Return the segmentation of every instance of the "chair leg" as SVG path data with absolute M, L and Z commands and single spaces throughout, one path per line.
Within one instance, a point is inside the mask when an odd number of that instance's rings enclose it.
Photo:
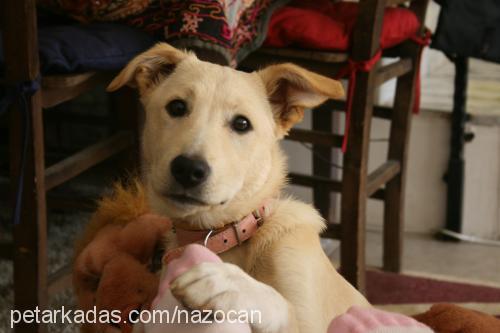
M 404 205 L 405 186 L 409 137 L 410 133 L 411 115 L 414 103 L 414 93 L 417 75 L 417 71 L 414 69 L 405 75 L 398 78 L 390 132 L 388 159 L 399 161 L 401 165 L 401 170 L 399 174 L 386 184 L 385 195 L 383 247 L 383 268 L 388 271 L 397 272 L 401 271 L 401 265 L 403 249 Z M 412 52 L 413 63 L 416 64 L 419 59 L 419 46 L 414 46 Z
M 331 178 L 331 166 L 329 163 L 332 157 L 332 151 L 331 147 L 325 146 L 313 145 L 313 175 L 327 178 Z M 328 221 L 332 221 L 331 196 L 331 192 L 328 186 L 318 184 L 313 187 L 313 201 L 315 206 L 323 217 Z M 312 130 L 322 131 L 330 133 L 332 132 L 332 113 L 328 110 L 326 106 L 322 106 L 317 109 L 312 111 Z
M 26 310 L 33 310 L 37 307 L 42 310 L 47 308 L 47 244 L 46 213 L 44 177 L 45 171 L 44 156 L 43 124 L 40 92 L 38 92 L 28 100 L 28 115 L 27 152 L 25 156 L 24 179 L 22 202 L 19 224 L 15 225 L 13 230 L 14 260 L 14 308 L 21 311 Z M 13 108 L 11 114 L 10 139 L 10 156 L 12 193 L 14 198 L 17 192 L 17 182 L 20 169 L 23 143 L 25 131 L 25 121 L 22 110 Z M 15 332 L 33 332 L 40 333 L 47 332 L 47 326 L 34 323 L 20 323 L 15 326 Z
M 370 131 L 372 113 L 375 71 L 358 73 L 353 102 L 348 145 L 343 164 L 342 202 L 341 207 L 342 236 L 341 243 L 341 269 L 344 276 L 352 285 L 362 292 L 365 293 L 365 249 L 366 209 L 367 197 L 366 193 L 368 158 Z

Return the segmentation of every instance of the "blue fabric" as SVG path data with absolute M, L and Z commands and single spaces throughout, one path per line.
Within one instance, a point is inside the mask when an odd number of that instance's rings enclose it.
M 57 74 L 81 72 L 95 70 L 118 70 L 128 63 L 134 56 L 148 48 L 155 43 L 155 39 L 151 36 L 136 29 L 123 25 L 111 23 L 93 23 L 85 25 L 72 25 L 47 27 L 39 29 L 39 41 L 40 63 L 42 74 Z
M 157 41 L 154 37 L 138 30 L 121 24 L 113 23 L 90 23 L 92 24 L 60 25 L 39 28 L 39 37 L 40 68 L 42 75 L 53 74 L 63 74 L 90 71 L 111 70 L 119 70 L 131 60 L 131 58 L 153 45 Z M 3 58 L 0 54 L 0 67 L 3 67 Z M 2 47 L 0 42 L 0 51 Z

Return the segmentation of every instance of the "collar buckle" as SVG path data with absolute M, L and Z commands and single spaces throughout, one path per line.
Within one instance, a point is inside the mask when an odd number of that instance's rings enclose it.
M 264 223 L 264 220 L 259 210 L 256 210 L 252 212 L 253 217 L 254 217 L 257 224 L 260 228 Z
M 205 237 L 203 244 L 205 248 L 206 246 L 208 249 L 208 242 L 210 237 L 214 231 L 213 229 L 210 229 L 206 236 Z
M 235 234 L 237 240 L 238 246 L 241 246 L 242 242 L 240 237 L 239 230 L 238 222 L 233 222 L 232 224 L 231 222 L 231 227 L 232 227 Z

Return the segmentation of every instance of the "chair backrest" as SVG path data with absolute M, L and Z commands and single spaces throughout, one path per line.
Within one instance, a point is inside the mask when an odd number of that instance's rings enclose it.
M 396 6 L 407 5 L 416 15 L 420 22 L 422 22 L 422 32 L 424 29 L 425 16 L 429 0 L 360 0 L 359 6 L 360 6 L 355 28 L 353 34 L 353 42 L 351 54 L 351 58 L 355 60 L 364 60 L 372 58 L 379 49 L 379 43 L 383 20 L 384 9 L 389 6 Z

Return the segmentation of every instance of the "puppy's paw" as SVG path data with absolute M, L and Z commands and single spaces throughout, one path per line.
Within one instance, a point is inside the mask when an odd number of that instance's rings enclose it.
M 189 309 L 210 310 L 215 315 L 221 315 L 220 310 L 225 315 L 235 311 L 239 313 L 243 311 L 253 319 L 248 318 L 252 327 L 252 332 L 296 332 L 289 329 L 291 309 L 289 303 L 273 288 L 256 280 L 235 265 L 227 263 L 204 262 L 195 266 L 175 279 L 170 285 L 170 289 L 175 298 Z
M 232 264 L 222 263 L 205 262 L 195 266 L 175 279 L 170 287 L 172 293 L 176 299 L 188 308 L 202 310 L 221 311 L 226 313 L 231 310 L 235 311 L 248 310 L 248 306 L 249 302 L 242 297 L 246 290 L 251 289 L 253 279 L 238 267 Z

